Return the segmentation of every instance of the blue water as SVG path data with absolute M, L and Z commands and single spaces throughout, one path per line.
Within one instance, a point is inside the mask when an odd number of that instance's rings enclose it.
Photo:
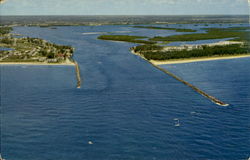
M 8 160 L 66 160 L 70 159 L 79 160 L 177 160 L 185 159 L 190 160 L 234 160 L 247 159 L 250 155 L 250 136 L 249 132 L 250 124 L 249 116 L 250 112 L 250 85 L 249 58 L 243 59 L 171 65 L 163 66 L 214 96 L 230 104 L 227 108 L 218 106 L 177 81 L 158 70 L 142 59 L 130 53 L 128 49 L 135 45 L 131 43 L 126 43 L 96 40 L 97 35 L 85 35 L 81 33 L 92 32 L 107 32 L 135 30 L 128 26 L 99 26 L 95 27 L 79 26 L 77 27 L 59 27 L 55 30 L 36 27 L 16 27 L 14 32 L 33 37 L 39 37 L 55 43 L 71 45 L 76 48 L 74 58 L 79 64 L 83 82 L 82 89 L 76 89 L 76 83 L 74 67 L 68 66 L 24 66 L 20 65 L 10 66 L 1 66 L 1 106 L 2 156 Z M 131 32 L 131 34 L 150 35 L 154 34 L 144 29 L 135 29 L 140 32 Z M 178 118 L 180 126 L 175 126 Z M 90 140 L 94 144 L 89 144 Z
M 14 49 L 4 47 L 0 47 L 0 51 L 7 51 L 12 50 Z

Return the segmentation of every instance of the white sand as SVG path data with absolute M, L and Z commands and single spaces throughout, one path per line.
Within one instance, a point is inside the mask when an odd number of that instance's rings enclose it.
M 206 61 L 220 60 L 229 59 L 243 58 L 250 57 L 250 54 L 245 54 L 243 55 L 224 56 L 210 57 L 191 58 L 183 59 L 181 59 L 166 60 L 162 61 L 150 60 L 150 62 L 156 65 L 172 64 L 187 63 L 197 62 Z

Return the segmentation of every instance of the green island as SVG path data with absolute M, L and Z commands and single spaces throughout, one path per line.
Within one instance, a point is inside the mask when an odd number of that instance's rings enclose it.
M 133 50 L 136 53 L 138 53 L 148 60 L 162 60 L 181 59 L 189 58 L 204 57 L 220 56 L 229 55 L 241 55 L 246 53 L 250 53 L 250 50 L 248 46 L 243 44 L 231 44 L 227 45 L 221 45 L 209 46 L 205 45 L 199 46 L 199 48 L 190 49 L 186 49 L 184 48 L 180 50 L 176 49 L 168 50 L 164 49 L 164 47 L 157 47 L 153 46 L 152 48 L 157 48 L 154 50 L 150 49 L 149 50 L 150 46 L 142 46 L 134 47 Z
M 144 44 L 153 44 L 156 43 L 152 41 L 142 40 L 140 39 L 145 39 L 149 37 L 140 36 L 136 36 L 122 35 L 102 35 L 98 37 L 98 39 L 105 40 L 120 41 L 135 43 Z
M 59 45 L 45 41 L 45 40 L 37 38 L 33 38 L 27 37 L 17 38 L 12 35 L 15 35 L 11 33 L 12 29 L 11 27 L 0 27 L 0 63 L 27 63 L 50 64 L 74 64 L 72 59 L 71 58 L 73 54 L 74 49 L 71 46 Z
M 196 32 L 196 30 L 191 29 L 177 28 L 169 28 L 161 27 L 147 26 L 134 26 L 134 28 L 141 28 L 150 29 L 165 30 L 173 30 L 177 32 Z
M 250 46 L 249 27 L 238 27 L 236 28 L 216 28 L 204 29 L 205 33 L 196 33 L 180 35 L 175 35 L 163 37 L 155 37 L 146 39 L 146 37 L 140 37 L 121 35 L 103 35 L 99 37 L 99 39 L 119 41 L 133 42 L 137 43 L 138 38 L 144 38 L 143 44 L 131 48 L 131 52 L 153 62 L 158 61 L 183 60 L 189 59 L 200 58 L 204 58 L 219 57 L 221 58 L 230 56 L 236 58 L 240 56 L 250 56 Z M 204 45 L 192 45 L 170 46 L 163 46 L 172 42 L 178 42 L 191 41 L 202 40 L 221 39 L 225 38 L 230 38 L 230 40 L 209 44 Z M 148 27 L 148 29 L 152 29 L 152 27 Z M 102 37 L 109 37 L 106 39 Z
M 159 37 L 159 36 L 151 38 L 148 40 L 155 41 L 171 42 L 180 41 L 191 41 L 202 40 L 217 39 L 230 38 L 234 38 L 234 40 L 244 41 L 247 40 L 249 41 L 249 37 L 247 33 L 242 31 L 248 30 L 247 29 L 247 27 L 242 27 L 244 28 L 228 28 L 224 29 L 220 28 L 211 28 L 207 30 L 207 33 L 197 33 L 181 35 L 176 35 L 164 37 Z

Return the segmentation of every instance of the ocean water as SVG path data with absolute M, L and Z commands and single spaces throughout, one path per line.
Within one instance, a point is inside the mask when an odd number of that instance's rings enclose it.
M 250 115 L 250 87 L 249 58 L 219 61 L 204 62 L 162 66 L 205 91 L 221 100 L 231 104 L 229 107 L 218 106 L 179 82 L 158 70 L 145 61 L 129 52 L 129 48 L 136 44 L 129 43 L 97 40 L 98 34 L 82 34 L 86 33 L 94 33 L 129 31 L 131 35 L 146 35 L 179 34 L 172 31 L 150 31 L 143 29 L 136 29 L 125 26 L 102 26 L 90 27 L 86 26 L 70 27 L 58 27 L 54 29 L 34 27 L 16 27 L 14 32 L 32 37 L 39 37 L 58 44 L 72 45 L 76 50 L 74 56 L 80 67 L 83 84 L 82 89 L 77 89 L 74 66 L 31 66 L 17 65 L 1 66 L 1 148 L 2 156 L 8 160 L 66 160 L 70 159 L 79 160 L 177 160 L 185 159 L 190 160 L 246 160 L 250 155 Z

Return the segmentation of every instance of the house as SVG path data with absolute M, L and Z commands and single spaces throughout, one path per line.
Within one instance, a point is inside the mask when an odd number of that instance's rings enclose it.
M 59 61 L 55 58 L 51 59 L 47 59 L 47 62 L 50 63 L 57 63 Z

